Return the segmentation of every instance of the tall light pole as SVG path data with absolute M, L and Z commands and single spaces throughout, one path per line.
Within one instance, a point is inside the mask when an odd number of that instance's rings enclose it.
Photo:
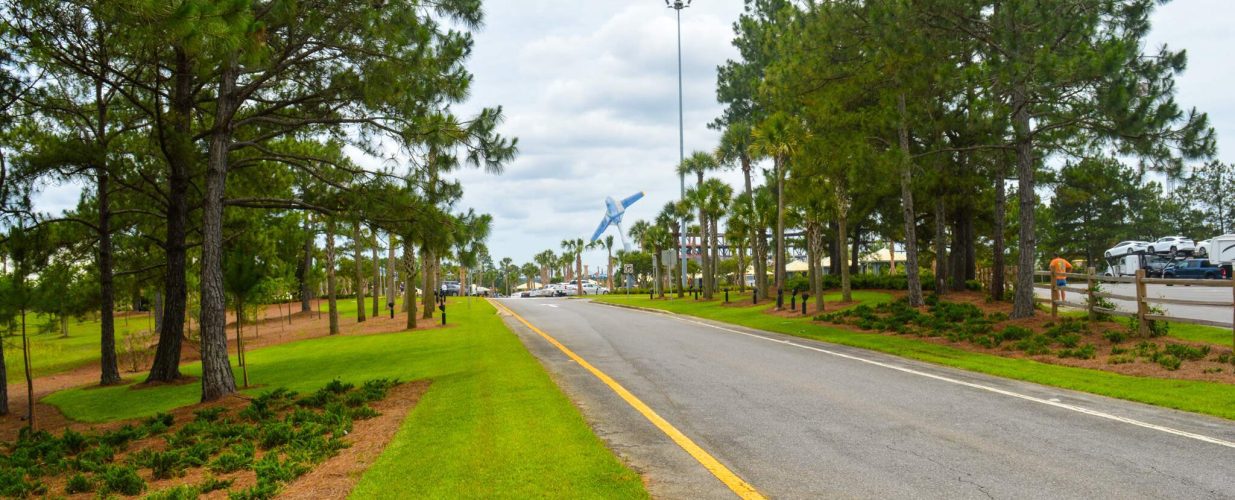
M 681 10 L 690 6 L 691 0 L 665 0 L 667 7 L 676 10 L 677 24 L 678 70 L 679 110 L 679 167 L 684 161 L 684 125 L 683 102 L 682 63 L 681 36 Z M 679 256 L 681 288 L 686 291 L 686 276 L 688 271 L 687 258 L 687 228 L 684 214 L 680 219 L 680 239 L 681 255 Z M 685 182 L 684 178 L 685 172 L 680 172 L 679 176 L 680 182 L 680 201 L 685 199 Z

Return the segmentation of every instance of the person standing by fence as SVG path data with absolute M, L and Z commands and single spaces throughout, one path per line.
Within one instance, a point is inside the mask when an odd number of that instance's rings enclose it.
M 1059 300 L 1066 301 L 1066 293 L 1062 288 L 1067 286 L 1067 278 L 1066 273 L 1071 271 L 1073 267 L 1071 263 L 1065 259 L 1061 257 L 1061 252 L 1057 251 L 1054 259 L 1050 261 L 1049 266 L 1051 273 L 1059 294 Z

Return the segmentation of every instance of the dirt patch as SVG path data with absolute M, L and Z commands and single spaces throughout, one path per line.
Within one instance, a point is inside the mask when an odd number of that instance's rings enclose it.
M 279 498 L 304 499 L 329 498 L 346 498 L 364 473 L 375 461 L 398 430 L 405 417 L 428 389 L 431 381 L 418 381 L 394 387 L 385 399 L 370 405 L 381 413 L 379 417 L 357 422 L 349 439 L 352 445 L 286 487 Z
M 296 341 L 329 336 L 329 315 L 319 310 L 326 301 L 320 299 L 312 302 L 312 312 L 292 312 L 288 323 L 288 311 L 300 311 L 300 302 L 268 305 L 259 322 L 245 323 L 243 333 L 246 352 L 265 347 Z M 57 433 L 69 428 L 80 430 L 89 427 L 67 419 L 56 407 L 39 402 L 45 397 L 60 390 L 91 385 L 97 386 L 100 376 L 100 364 L 95 362 L 70 371 L 34 379 L 35 421 L 37 428 Z M 379 334 L 407 331 L 405 315 L 397 311 L 393 319 L 386 310 L 386 315 L 371 316 L 363 323 L 357 322 L 354 315 L 340 316 L 340 334 L 349 336 Z M 27 400 L 25 379 L 17 379 L 8 384 L 10 414 L 0 417 L 0 441 L 12 441 L 26 424 Z M 200 360 L 199 343 L 195 341 L 197 324 L 195 319 L 186 324 L 186 333 L 191 337 L 182 344 L 181 363 Z M 440 328 L 440 316 L 430 320 L 418 319 L 416 331 Z M 228 352 L 236 353 L 234 321 L 227 326 Z M 148 366 L 138 371 L 124 371 L 121 376 L 144 378 Z M 6 356 L 8 363 L 21 363 L 20 357 Z M 195 383 L 197 379 L 185 379 L 171 384 L 184 384 Z M 228 314 L 229 319 L 234 319 L 234 315 Z

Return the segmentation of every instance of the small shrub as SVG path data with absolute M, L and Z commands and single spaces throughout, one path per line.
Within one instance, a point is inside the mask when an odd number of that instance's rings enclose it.
M 973 338 L 973 343 L 980 346 L 988 348 L 997 348 L 1001 341 L 999 337 L 992 335 L 981 335 Z
M 66 485 L 66 493 L 71 494 L 92 492 L 96 488 L 94 481 L 86 475 L 80 473 L 76 473 L 68 478 Z
M 335 379 L 325 385 L 324 390 L 328 391 L 337 395 L 340 395 L 354 388 L 354 385 L 350 383 L 345 383 L 338 379 Z
M 183 475 L 184 471 L 181 454 L 175 451 L 170 451 L 157 452 L 152 455 L 150 462 L 148 466 L 151 470 L 153 479 L 166 479 Z
M 226 480 L 219 479 L 211 475 L 207 474 L 197 488 L 202 494 L 209 493 L 214 491 L 227 489 L 232 485 L 234 481 L 230 479 Z
M 1112 346 L 1110 352 L 1111 355 L 1120 355 L 1128 353 L 1129 349 L 1117 346 Z
M 1050 339 L 1043 335 L 1039 334 L 1035 334 L 1016 343 L 1015 348 L 1022 351 L 1029 355 L 1042 355 L 1051 353 L 1050 344 Z
M 60 442 L 65 452 L 69 455 L 75 455 L 86 450 L 90 444 L 91 440 L 79 433 L 69 429 L 64 432 L 60 439 Z
M 1124 354 L 1122 355 L 1115 355 L 1108 358 L 1107 363 L 1112 365 L 1121 364 L 1125 364 L 1132 363 L 1136 361 L 1136 357 L 1128 354 Z
M 243 490 L 229 492 L 228 496 L 229 500 L 266 500 L 274 498 L 278 492 L 278 486 L 274 484 L 263 482 L 259 482 L 258 484 Z
M 1108 341 L 1113 344 L 1118 344 L 1126 341 L 1128 337 L 1126 333 L 1118 330 L 1106 330 L 1101 336 Z
M 1062 347 L 1069 349 L 1077 347 L 1081 339 L 1080 335 L 1073 333 L 1066 333 L 1068 334 L 1063 334 L 1057 337 L 1056 340 Z
M 143 330 L 130 333 L 122 337 L 117 354 L 121 365 L 128 367 L 130 372 L 137 372 L 150 365 L 153 360 L 155 349 L 155 331 Z
M 1003 339 L 1009 341 L 1016 341 L 1025 339 L 1031 337 L 1034 333 L 1030 330 L 1023 327 L 1013 325 L 1011 326 L 1007 326 L 1002 332 Z
M 140 494 L 145 490 L 146 484 L 133 467 L 125 466 L 113 466 L 105 467 L 98 477 L 102 484 L 101 493 L 117 493 L 131 496 Z
M 185 485 L 179 485 L 152 493 L 147 496 L 145 500 L 197 500 L 202 493 L 198 488 L 192 485 L 183 484 Z
M 1079 347 L 1061 350 L 1057 355 L 1061 358 L 1092 359 L 1096 356 L 1096 348 L 1091 344 L 1086 344 Z
M 1164 354 L 1157 357 L 1156 362 L 1164 368 L 1170 371 L 1178 370 L 1182 366 L 1182 361 L 1178 358 L 1169 354 Z
M 253 444 L 244 444 L 234 447 L 231 451 L 221 454 L 209 463 L 208 468 L 215 473 L 229 473 L 252 467 L 255 450 Z
M 275 484 L 288 482 L 295 479 L 301 475 L 308 471 L 308 467 L 296 461 L 290 459 L 281 461 L 275 454 L 267 454 L 253 464 L 253 468 L 256 473 L 259 482 L 271 483 Z
M 1203 370 L 1204 375 L 1205 374 L 1213 374 L 1220 373 L 1224 372 L 1222 367 L 1210 367 L 1212 368 L 1207 368 Z
M 1209 346 L 1194 347 L 1182 344 L 1168 343 L 1165 346 L 1165 351 L 1181 360 L 1200 360 L 1205 358 L 1209 354 L 1210 350 Z
M 214 407 L 210 408 L 206 408 L 194 411 L 195 421 L 202 422 L 215 422 L 222 414 L 226 412 L 226 409 L 222 407 Z
M 263 427 L 260 436 L 260 447 L 267 450 L 284 445 L 290 442 L 294 434 L 294 430 L 291 425 L 285 422 L 276 422 Z
M 1232 363 L 1233 357 L 1231 352 L 1225 352 L 1218 355 L 1216 359 L 1217 362 L 1225 364 Z

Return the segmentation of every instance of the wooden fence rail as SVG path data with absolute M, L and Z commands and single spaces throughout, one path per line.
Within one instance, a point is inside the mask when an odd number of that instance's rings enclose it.
M 1050 291 L 1050 298 L 1035 298 L 1035 302 L 1050 303 L 1052 317 L 1057 317 L 1059 306 L 1071 307 L 1087 310 L 1091 319 L 1100 314 L 1136 318 L 1140 335 L 1149 335 L 1149 321 L 1164 321 L 1232 328 L 1232 346 L 1235 348 L 1235 280 L 1229 279 L 1220 280 L 1160 278 L 1147 278 L 1144 269 L 1137 270 L 1135 277 L 1097 276 L 1095 268 L 1089 267 L 1086 273 L 1063 273 L 1068 279 L 1085 280 L 1085 289 L 1069 286 L 1059 286 L 1053 273 L 1049 271 L 1034 271 L 1035 277 L 1046 277 L 1050 283 L 1035 283 L 1033 287 Z M 1232 301 L 1148 297 L 1147 288 L 1149 284 L 1193 286 L 1230 289 Z M 1170 316 L 1163 314 L 1154 314 L 1150 309 L 1150 304 L 1162 304 L 1229 308 L 1226 316 L 1232 319 L 1229 324 L 1213 319 L 1200 319 Z M 1136 312 L 1122 311 L 1099 307 L 1096 302 L 1100 297 L 1135 302 Z M 1098 291 L 1096 286 L 1105 283 L 1134 283 L 1135 296 Z M 1088 299 L 1086 305 L 1061 300 L 1061 292 L 1071 292 L 1086 295 Z M 1222 317 L 1219 313 L 1213 317 Z

